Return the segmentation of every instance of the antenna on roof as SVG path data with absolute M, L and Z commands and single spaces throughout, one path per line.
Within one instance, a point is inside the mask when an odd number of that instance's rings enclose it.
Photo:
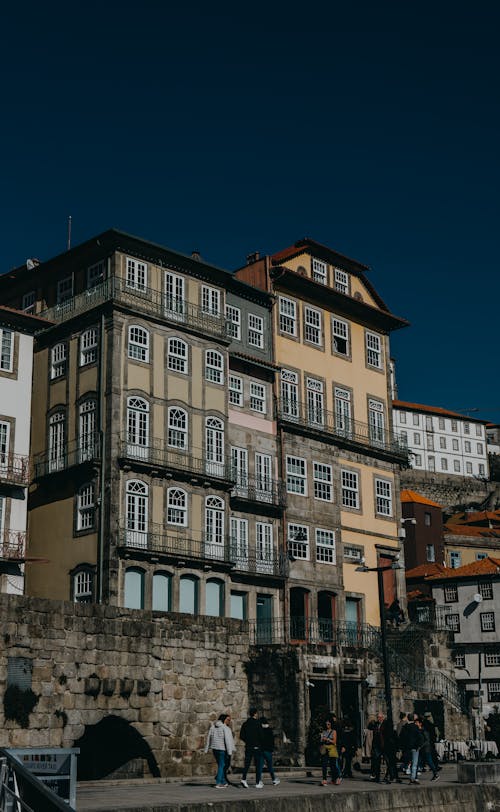
M 71 246 L 71 234 L 72 218 L 70 214 L 68 218 L 67 239 L 67 250 L 70 250 Z

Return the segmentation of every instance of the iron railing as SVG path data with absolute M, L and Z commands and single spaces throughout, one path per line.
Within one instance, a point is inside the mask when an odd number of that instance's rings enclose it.
M 286 507 L 286 490 L 282 481 L 268 478 L 258 478 L 242 477 L 240 474 L 236 480 L 236 484 L 231 493 L 232 498 L 278 507 Z
M 188 451 L 182 451 L 168 446 L 165 440 L 159 439 L 151 439 L 146 446 L 131 442 L 122 438 L 119 442 L 119 452 L 121 459 L 129 461 L 133 463 L 151 466 L 168 470 L 180 471 L 198 476 L 230 482 L 235 482 L 234 469 L 228 457 L 219 462 L 210 461 L 205 457 L 195 455 Z
M 75 812 L 75 808 L 58 796 L 43 783 L 39 778 L 34 775 L 4 749 L 0 749 L 0 812 Z
M 418 627 L 435 630 L 451 632 L 453 631 L 448 624 L 447 617 L 453 613 L 453 606 L 435 605 L 434 601 L 427 601 L 423 602 L 414 601 L 409 606 L 409 619 Z
M 96 433 L 82 441 L 73 441 L 48 451 L 35 455 L 34 460 L 34 474 L 35 478 L 58 472 L 64 471 L 74 466 L 98 460 L 100 459 L 100 448 L 99 435 Z
M 4 530 L 0 535 L 0 559 L 16 560 L 24 558 L 26 547 L 26 531 Z
M 22 486 L 28 486 L 30 477 L 30 460 L 28 456 L 21 455 L 8 452 L 9 453 L 0 453 L 0 483 Z
M 121 526 L 119 531 L 121 543 L 126 548 L 144 552 L 161 554 L 183 560 L 208 560 L 219 561 L 227 564 L 231 563 L 230 543 L 226 538 L 221 542 L 216 542 L 204 535 L 200 538 L 192 538 L 182 533 L 165 533 L 164 524 L 150 523 L 146 529 L 142 530 Z
M 283 578 L 287 575 L 287 564 L 285 556 L 282 553 L 278 554 L 276 550 L 272 550 L 267 557 L 248 555 L 233 538 L 230 542 L 230 556 L 234 570 L 258 576 L 267 576 Z
M 347 420 L 344 416 L 340 425 L 339 418 L 335 413 L 316 408 L 311 409 L 308 404 L 298 401 L 280 398 L 277 402 L 277 418 L 282 424 L 298 426 L 305 430 L 330 436 L 336 441 L 347 447 L 361 447 L 368 448 L 396 456 L 403 462 L 407 462 L 409 453 L 407 444 L 401 436 L 388 429 L 383 429 L 353 420 Z
M 200 307 L 185 300 L 170 296 L 156 289 L 147 287 L 139 288 L 127 284 L 126 280 L 114 275 L 92 288 L 74 296 L 62 303 L 44 310 L 38 315 L 54 322 L 62 322 L 86 312 L 108 301 L 112 301 L 130 308 L 134 311 L 163 318 L 167 321 L 182 325 L 201 333 L 224 339 L 228 337 L 228 322 L 222 314 L 208 313 Z

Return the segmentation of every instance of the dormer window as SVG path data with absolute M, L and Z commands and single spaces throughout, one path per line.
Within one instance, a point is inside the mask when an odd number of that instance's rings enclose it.
M 325 262 L 312 258 L 312 277 L 315 282 L 322 284 L 327 284 L 327 266 Z
M 349 278 L 348 274 L 344 271 L 340 269 L 336 268 L 335 270 L 334 283 L 335 290 L 336 290 L 344 294 L 349 294 Z

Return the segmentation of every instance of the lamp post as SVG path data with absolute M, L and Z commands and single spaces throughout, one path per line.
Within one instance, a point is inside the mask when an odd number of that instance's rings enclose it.
M 377 576 L 379 607 L 381 630 L 381 644 L 384 679 L 384 689 L 386 704 L 388 726 L 393 730 L 393 722 L 392 701 L 390 681 L 390 674 L 388 661 L 385 610 L 383 575 L 385 571 L 401 569 L 401 564 L 399 564 L 399 554 L 397 554 L 390 565 L 378 567 L 368 567 L 363 563 L 354 570 L 360 572 L 376 572 Z

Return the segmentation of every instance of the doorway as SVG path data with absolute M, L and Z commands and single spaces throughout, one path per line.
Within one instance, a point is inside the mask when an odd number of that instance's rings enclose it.
M 257 608 L 256 617 L 256 638 L 257 644 L 272 644 L 272 595 L 257 595 L 256 608 Z
M 316 766 L 320 765 L 320 734 L 324 730 L 326 720 L 329 716 L 332 710 L 333 694 L 331 681 L 312 677 L 307 683 L 309 695 L 309 724 L 307 732 L 307 742 L 305 755 L 307 765 Z
M 361 746 L 362 740 L 363 721 L 362 717 L 361 686 L 360 682 L 352 681 L 341 681 L 340 686 L 340 696 L 341 718 L 348 717 L 354 726 L 356 731 L 357 746 Z

